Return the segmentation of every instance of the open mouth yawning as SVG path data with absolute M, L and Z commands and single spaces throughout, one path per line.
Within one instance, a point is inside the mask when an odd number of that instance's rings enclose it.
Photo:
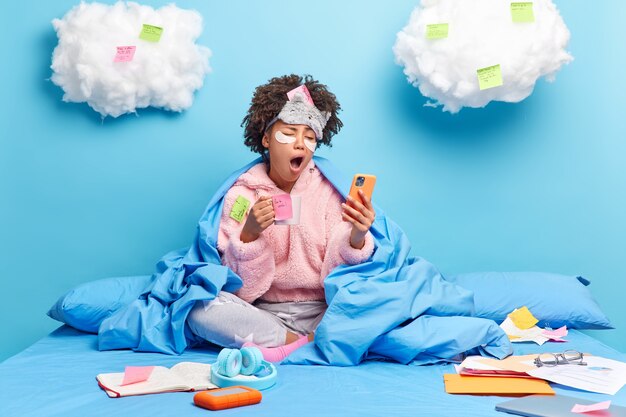
M 290 165 L 292 169 L 297 170 L 300 168 L 303 162 L 304 158 L 302 157 L 296 157 L 290 160 Z

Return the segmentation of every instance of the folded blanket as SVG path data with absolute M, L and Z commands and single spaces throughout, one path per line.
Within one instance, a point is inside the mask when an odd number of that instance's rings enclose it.
M 386 216 L 380 208 L 376 206 L 376 219 L 370 230 L 377 246 L 371 258 L 363 264 L 337 267 L 325 280 L 325 292 L 328 309 L 316 332 L 315 342 L 298 350 L 287 359 L 287 363 L 302 364 L 354 365 L 365 359 L 384 358 L 406 363 L 431 363 L 452 358 L 471 350 L 501 358 L 513 352 L 508 338 L 494 321 L 473 317 L 473 296 L 471 292 L 445 281 L 433 265 L 422 259 L 409 257 L 410 245 L 402 230 Z M 235 292 L 241 285 L 241 279 L 231 270 L 221 265 L 216 243 L 224 195 L 241 174 L 257 163 L 257 159 L 231 175 L 215 194 L 200 220 L 194 244 L 188 249 L 169 253 L 159 262 L 153 286 L 141 297 L 104 320 L 99 329 L 99 350 L 130 348 L 134 350 L 179 354 L 189 345 L 199 342 L 185 324 L 187 315 L 197 300 L 211 300 L 220 290 Z M 315 156 L 315 164 L 344 197 L 350 183 L 325 159 Z

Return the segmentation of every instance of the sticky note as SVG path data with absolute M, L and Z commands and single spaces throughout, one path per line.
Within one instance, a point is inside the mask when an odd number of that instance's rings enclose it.
M 149 378 L 155 366 L 126 366 L 125 369 L 123 381 L 120 385 L 127 385 L 147 381 Z
M 586 405 L 575 404 L 571 411 L 571 412 L 576 413 L 584 413 L 605 410 L 609 408 L 611 404 L 610 400 L 602 402 Z
M 291 100 L 295 94 L 299 92 L 303 94 L 310 105 L 314 106 L 314 102 L 307 87 L 303 84 L 293 89 L 288 92 L 287 93 L 288 99 Z
M 430 24 L 426 26 L 426 39 L 432 40 L 435 39 L 442 39 L 448 37 L 448 23 L 441 23 L 439 24 Z
M 548 330 L 544 329 L 542 333 L 544 335 L 553 338 L 561 338 L 568 335 L 568 331 L 566 326 L 562 326 L 561 328 L 554 330 Z
M 151 42 L 159 42 L 163 31 L 163 28 L 156 26 L 145 24 L 143 24 L 142 30 L 138 38 Z
M 512 2 L 510 5 L 512 21 L 516 23 L 527 23 L 535 21 L 533 10 L 533 2 Z
M 114 62 L 129 62 L 133 60 L 135 54 L 136 48 L 136 46 L 117 46 L 117 51 L 114 60 Z
M 519 329 L 528 329 L 536 325 L 538 321 L 531 313 L 526 306 L 524 306 L 515 310 L 511 313 L 507 315 Z
M 477 74 L 479 83 L 480 90 L 483 90 L 495 87 L 501 86 L 503 83 L 500 64 L 492 66 L 483 68 L 477 70 Z
M 250 205 L 250 201 L 241 195 L 237 197 L 237 198 L 232 208 L 229 216 L 238 222 L 241 223 Z
M 281 194 L 272 197 L 273 206 L 275 214 L 275 220 L 286 220 L 292 218 L 293 214 L 291 196 L 288 194 Z

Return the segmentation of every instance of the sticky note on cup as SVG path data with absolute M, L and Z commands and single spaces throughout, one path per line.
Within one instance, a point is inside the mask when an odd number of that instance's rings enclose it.
M 126 366 L 122 383 L 119 385 L 127 385 L 147 381 L 152 373 L 155 366 Z
M 512 21 L 516 23 L 527 23 L 534 22 L 535 20 L 533 9 L 533 2 L 511 2 L 510 6 Z
M 281 194 L 272 197 L 273 206 L 275 215 L 275 220 L 284 220 L 291 219 L 293 215 L 291 196 L 288 194 Z
M 496 65 L 483 68 L 477 70 L 477 74 L 479 83 L 480 90 L 483 90 L 496 87 L 503 85 L 502 75 L 500 65 Z
M 116 47 L 117 51 L 114 60 L 114 62 L 129 62 L 133 60 L 135 54 L 136 48 L 136 46 L 118 46 Z
M 159 42 L 160 39 L 163 32 L 163 28 L 156 26 L 145 24 L 143 24 L 142 30 L 138 38 L 151 42 Z
M 440 23 L 438 24 L 430 24 L 426 26 L 426 39 L 430 40 L 448 38 L 448 23 Z
M 524 306 L 511 312 L 508 316 L 518 328 L 523 330 L 528 329 L 536 325 L 538 321 L 532 314 L 526 306 Z
M 250 201 L 241 195 L 237 197 L 234 203 L 229 216 L 238 222 L 241 223 L 250 205 Z

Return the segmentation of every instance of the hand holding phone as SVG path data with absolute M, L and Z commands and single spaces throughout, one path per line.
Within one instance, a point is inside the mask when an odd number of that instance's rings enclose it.
M 347 201 L 346 203 L 342 204 L 343 211 L 342 216 L 343 220 L 350 222 L 352 225 L 352 229 L 350 237 L 350 245 L 356 249 L 362 249 L 365 243 L 365 237 L 375 219 L 375 212 L 371 200 L 376 179 L 375 175 L 363 174 L 356 174 L 353 180 Z
M 373 192 L 374 187 L 376 182 L 376 176 L 368 174 L 356 174 L 353 179 L 349 194 L 353 198 L 358 201 L 363 202 L 358 192 L 360 190 L 371 200 Z

